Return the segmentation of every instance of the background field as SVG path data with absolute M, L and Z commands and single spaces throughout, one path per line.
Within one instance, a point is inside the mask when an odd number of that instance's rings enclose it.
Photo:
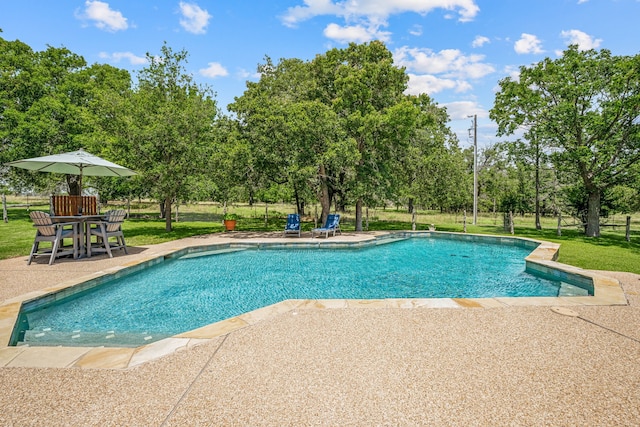
M 559 261 L 587 269 L 621 271 L 640 273 L 640 215 L 634 214 L 632 218 L 630 243 L 625 240 L 625 216 L 610 217 L 603 228 L 601 238 L 585 238 L 573 219 L 568 218 L 563 221 L 562 235 L 557 237 L 557 218 L 542 218 L 543 230 L 535 230 L 533 216 L 514 216 L 514 235 L 556 242 L 561 244 Z M 207 203 L 180 205 L 178 211 L 178 221 L 174 223 L 173 232 L 166 233 L 164 219 L 159 218 L 159 210 L 156 204 L 144 200 L 127 205 L 123 203 L 110 203 L 101 207 L 101 213 L 117 207 L 130 210 L 130 217 L 123 226 L 127 244 L 131 246 L 154 244 L 196 235 L 225 232 L 222 223 L 223 208 L 221 204 Z M 48 198 L 7 197 L 8 223 L 0 222 L 0 259 L 28 255 L 33 241 L 34 233 L 28 210 L 49 211 Z M 295 211 L 294 206 L 283 204 L 259 204 L 252 206 L 236 204 L 227 207 L 228 212 L 239 215 L 236 231 L 283 231 L 287 214 Z M 404 210 L 393 208 L 369 209 L 368 230 L 408 230 L 412 228 L 412 216 Z M 462 232 L 464 227 L 463 216 L 436 212 L 419 210 L 417 216 L 417 230 L 427 230 L 432 223 L 440 231 Z M 502 215 L 480 214 L 477 226 L 471 225 L 472 217 L 467 216 L 467 233 L 510 235 L 504 228 Z M 320 207 L 311 206 L 303 218 L 303 231 L 310 231 L 314 226 L 314 219 Z M 354 212 L 347 211 L 341 218 L 341 229 L 352 232 L 355 228 Z

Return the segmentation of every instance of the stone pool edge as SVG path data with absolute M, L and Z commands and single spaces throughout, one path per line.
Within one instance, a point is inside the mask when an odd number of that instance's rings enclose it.
M 494 308 L 514 306 L 567 306 L 628 305 L 626 298 L 618 280 L 587 271 L 580 268 L 556 262 L 560 244 L 520 237 L 421 231 L 402 231 L 385 233 L 349 241 L 310 239 L 295 241 L 288 239 L 249 239 L 235 243 L 194 244 L 156 253 L 150 256 L 72 280 L 62 282 L 57 285 L 7 300 L 0 308 L 0 343 L 6 343 L 0 349 L 0 367 L 74 368 L 91 369 L 128 369 L 165 356 L 179 350 L 188 348 L 228 334 L 234 331 L 298 309 L 386 308 L 390 309 L 417 308 Z M 323 247 L 327 248 L 354 247 L 381 244 L 408 237 L 415 234 L 439 236 L 472 241 L 490 240 L 508 244 L 513 242 L 536 248 L 525 259 L 528 268 L 557 279 L 584 282 L 586 287 L 592 286 L 593 296 L 525 297 L 398 299 L 362 300 L 287 300 L 146 345 L 134 348 L 104 347 L 84 347 L 8 346 L 18 314 L 23 303 L 48 295 L 66 296 L 65 290 L 94 281 L 98 283 L 162 261 L 198 251 L 232 247 Z

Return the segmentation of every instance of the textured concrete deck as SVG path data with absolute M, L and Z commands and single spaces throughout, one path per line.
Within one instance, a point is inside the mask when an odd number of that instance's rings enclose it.
M 190 337 L 192 345 L 175 347 L 162 358 L 144 357 L 145 362 L 126 369 L 93 369 L 93 360 L 119 368 L 134 357 L 134 348 L 127 355 L 108 349 L 92 349 L 90 356 L 77 349 L 38 350 L 29 362 L 19 358 L 20 347 L 0 349 L 0 425 L 453 425 L 538 424 L 561 425 L 638 425 L 640 421 L 640 277 L 628 273 L 600 273 L 620 280 L 628 305 L 557 304 L 509 305 L 500 300 L 488 305 L 457 301 L 421 304 L 302 302 L 265 316 L 255 315 L 239 328 L 222 329 L 212 338 Z M 38 263 L 26 266 L 26 257 L 0 261 L 0 305 L 8 306 L 12 300 L 100 271 L 135 262 L 182 246 L 248 237 L 271 240 L 271 236 L 250 236 L 238 234 L 198 238 L 132 250 L 130 255 L 118 254 L 111 260 L 103 256 L 77 261 L 60 260 L 53 266 Z M 52 353 L 66 353 L 61 361 L 50 360 Z M 65 369 L 39 366 L 75 366 Z M 345 235 L 335 240 L 362 237 Z M 166 341 L 163 346 L 176 346 L 174 341 Z

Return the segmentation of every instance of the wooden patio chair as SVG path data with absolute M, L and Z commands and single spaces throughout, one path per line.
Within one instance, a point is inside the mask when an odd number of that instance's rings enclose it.
M 112 258 L 112 250 L 119 249 L 124 249 L 125 254 L 129 254 L 128 253 L 122 229 L 122 225 L 126 216 L 126 210 L 113 210 L 106 213 L 104 221 L 91 221 L 87 222 L 87 253 L 90 258 L 92 252 L 106 252 Z M 117 238 L 114 244 L 110 243 L 108 239 L 113 237 Z M 91 236 L 97 236 L 96 243 L 91 243 Z
M 49 214 L 39 211 L 32 211 L 30 216 L 37 230 L 31 252 L 28 259 L 28 265 L 30 265 L 34 257 L 41 255 L 45 255 L 50 256 L 49 265 L 53 264 L 55 258 L 73 254 L 74 259 L 78 259 L 79 227 L 79 222 L 68 222 L 54 223 Z M 43 252 L 39 252 L 41 242 L 50 242 L 53 246 L 49 249 L 44 249 Z M 64 239 L 73 239 L 73 249 L 64 246 Z

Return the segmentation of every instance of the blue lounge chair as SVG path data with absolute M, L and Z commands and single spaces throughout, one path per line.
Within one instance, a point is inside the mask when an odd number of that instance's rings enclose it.
M 299 214 L 288 214 L 287 221 L 284 231 L 284 238 L 289 234 L 297 234 L 298 237 L 300 237 L 301 231 L 301 227 L 300 218 Z
M 315 233 L 321 234 L 325 232 L 325 237 L 328 238 L 329 233 L 332 232 L 334 237 L 337 230 L 341 235 L 340 225 L 339 227 L 340 214 L 328 214 L 324 227 L 312 229 L 312 238 L 315 237 Z

